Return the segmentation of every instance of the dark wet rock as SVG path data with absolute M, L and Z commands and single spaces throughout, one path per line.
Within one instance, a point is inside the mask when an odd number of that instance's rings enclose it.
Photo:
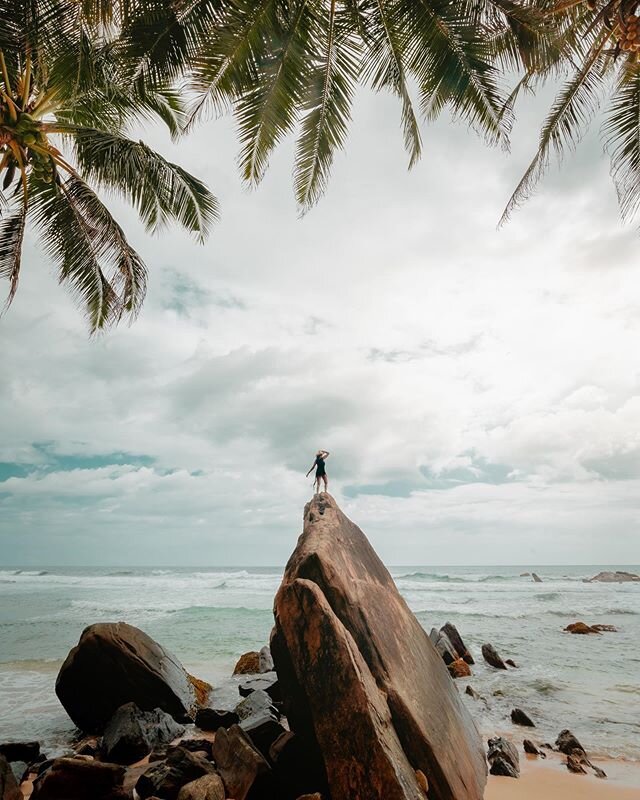
M 205 753 L 207 758 L 212 758 L 212 741 L 204 738 L 190 738 L 186 739 L 182 739 L 176 746 L 180 747 L 191 752 Z
M 509 658 L 510 659 L 505 659 L 505 664 L 512 667 L 517 669 L 519 667 L 518 666 L 513 660 Z
M 111 762 L 128 765 L 140 760 L 149 754 L 157 746 L 169 743 L 184 733 L 185 729 L 168 714 L 158 708 L 151 711 L 141 711 L 135 703 L 128 703 L 119 708 L 106 726 L 102 741 L 102 751 L 106 760 Z
M 526 753 L 537 756 L 542 758 L 546 758 L 546 754 L 537 747 L 532 741 L 528 739 L 523 739 L 523 748 Z
M 270 672 L 274 670 L 274 665 L 269 646 L 265 645 L 259 652 L 259 673 L 266 673 Z
M 274 797 L 275 785 L 272 771 L 264 757 L 253 745 L 246 734 L 236 725 L 227 730 L 221 728 L 216 735 L 214 743 L 213 754 L 218 770 L 223 780 L 228 797 L 237 800 L 267 800 Z
M 475 700 L 479 700 L 482 698 L 481 697 L 478 693 L 471 685 L 467 685 L 465 689 L 465 694 L 469 695 L 471 697 Z
M 456 654 L 457 658 L 462 658 L 467 664 L 472 665 L 475 663 L 458 630 L 455 625 L 448 622 L 440 629 L 440 633 L 446 635 L 453 647 Z
M 618 632 L 618 629 L 614 625 L 608 624 L 595 624 L 591 626 L 595 631 L 600 632 Z
M 451 676 L 455 679 L 463 677 L 468 677 L 472 675 L 472 673 L 468 663 L 461 658 L 460 658 L 447 665 L 447 668 Z
M 275 601 L 276 626 L 270 645 L 281 685 L 287 718 L 293 731 L 305 737 L 323 757 L 332 797 L 365 797 L 369 800 L 423 800 L 424 795 L 415 775 L 416 768 L 428 776 L 431 800 L 480 800 L 486 779 L 486 768 L 478 733 L 450 678 L 439 654 L 399 593 L 391 577 L 362 532 L 344 516 L 331 496 L 322 492 L 305 509 L 304 531 L 288 564 Z
M 18 784 L 9 763 L 5 757 L 0 754 L 0 800 L 22 800 L 22 793 L 18 787 Z
M 540 583 L 544 582 L 541 579 L 534 571 L 531 575 L 533 582 Z
M 447 666 L 452 663 L 457 659 L 457 654 L 453 645 L 447 636 L 437 629 L 433 628 L 430 633 L 429 636 L 437 651 Z
M 498 737 L 488 740 L 488 751 L 487 758 L 490 763 L 490 774 L 518 778 L 520 773 L 518 752 L 512 742 L 501 737 Z
M 599 631 L 583 622 L 579 621 L 580 622 L 573 623 L 567 626 L 564 630 L 573 634 L 579 634 L 583 635 L 592 634 L 598 634 Z
M 528 715 L 522 710 L 518 708 L 514 708 L 511 712 L 511 719 L 514 724 L 527 727 L 535 727 L 534 723 Z
M 180 721 L 185 721 L 195 715 L 197 703 L 195 689 L 177 658 L 139 629 L 125 623 L 95 623 L 84 630 L 77 646 L 71 650 L 61 668 L 56 681 L 56 692 L 60 701 L 75 724 L 82 730 L 88 732 L 101 731 L 120 706 L 133 701 L 141 710 L 150 711 L 158 707 Z
M 226 794 L 224 785 L 220 776 L 217 773 L 204 776 L 183 786 L 178 795 L 177 800 L 225 800 Z
M 586 764 L 584 762 L 584 754 L 579 751 L 575 751 L 575 754 L 568 754 L 566 762 L 567 769 L 571 772 L 579 774 L 587 774 Z
M 530 577 L 531 575 L 531 573 L 529 572 L 523 572 L 525 573 L 520 573 L 520 577 Z
M 584 753 L 586 752 L 576 737 L 572 733 L 569 729 L 564 729 L 556 739 L 555 746 L 559 751 L 567 755 L 571 754 L 574 750 L 578 750 Z
M 270 696 L 263 690 L 256 690 L 249 695 L 237 705 L 234 712 L 240 720 L 264 712 L 273 714 L 279 717 L 280 713 L 274 705 Z
M 137 781 L 135 788 L 138 794 L 143 800 L 156 796 L 165 800 L 176 800 L 180 789 L 187 784 L 205 775 L 216 773 L 215 767 L 205 758 L 197 753 L 192 753 L 179 746 L 170 750 L 165 761 L 155 763 L 144 772 Z
M 270 712 L 260 712 L 244 719 L 239 723 L 240 727 L 249 737 L 252 743 L 266 759 L 268 759 L 270 749 L 275 740 L 279 738 L 281 734 L 285 733 L 285 729 L 279 721 L 277 716 Z
M 19 761 L 29 763 L 36 761 L 40 756 L 40 743 L 35 740 L 30 742 L 8 742 L 0 744 L 0 755 L 4 756 L 6 760 L 10 762 Z
M 322 794 L 316 792 L 312 794 L 306 794 L 298 796 L 297 800 L 322 800 Z
M 611 572 L 605 571 L 599 573 L 591 578 L 586 580 L 586 582 L 604 582 L 611 583 L 634 582 L 640 582 L 640 575 L 623 571 L 619 571 Z
M 277 675 L 275 671 L 252 677 L 251 677 L 239 684 L 239 692 L 242 697 L 247 697 L 251 694 L 257 691 L 265 691 L 271 698 L 273 702 L 281 702 L 281 693 Z
M 92 737 L 86 737 L 75 745 L 75 753 L 79 755 L 84 755 L 93 757 L 97 757 L 99 755 L 101 746 L 101 737 L 90 736 Z
M 484 660 L 490 665 L 497 669 L 507 670 L 507 666 L 506 665 L 492 644 L 486 643 L 488 644 L 483 644 L 481 649 Z
M 275 740 L 269 750 L 269 761 L 272 765 L 277 788 L 277 797 L 287 800 L 297 798 L 301 795 L 319 792 L 328 798 L 328 785 L 323 760 L 319 757 L 314 757 L 314 752 L 301 737 L 287 730 Z
M 260 672 L 260 653 L 257 651 L 250 651 L 241 656 L 235 666 L 233 672 L 234 675 L 241 674 L 256 674 Z
M 215 732 L 220 728 L 227 728 L 239 721 L 238 715 L 235 711 L 212 709 L 214 708 L 204 708 L 198 710 L 195 719 L 196 726 L 202 730 Z
M 125 768 L 119 765 L 100 762 L 90 759 L 74 757 L 56 759 L 35 779 L 33 792 L 31 796 L 31 800 L 124 800 L 128 796 L 123 788 Z

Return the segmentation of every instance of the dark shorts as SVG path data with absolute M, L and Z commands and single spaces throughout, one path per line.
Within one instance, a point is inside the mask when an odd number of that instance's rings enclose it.
M 316 479 L 324 477 L 326 477 L 326 471 L 323 469 L 322 471 L 318 470 L 316 472 L 316 476 L 315 474 Z

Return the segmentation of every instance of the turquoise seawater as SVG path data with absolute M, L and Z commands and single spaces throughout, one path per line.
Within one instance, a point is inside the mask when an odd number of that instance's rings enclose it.
M 462 691 L 468 682 L 487 698 L 489 707 L 464 698 L 483 733 L 510 729 L 509 712 L 516 705 L 526 710 L 538 724 L 533 738 L 552 742 L 562 728 L 569 727 L 594 755 L 622 756 L 640 761 L 640 584 L 590 584 L 582 581 L 605 568 L 640 572 L 640 566 L 527 566 L 505 567 L 396 567 L 391 569 L 399 589 L 427 631 L 448 621 L 455 623 L 477 660 L 472 679 L 456 682 Z M 282 568 L 137 568 L 129 570 L 101 568 L 0 568 L 0 739 L 38 738 L 50 748 L 62 747 L 74 730 L 54 694 L 54 683 L 58 668 L 86 625 L 99 621 L 125 621 L 139 627 L 176 654 L 189 671 L 217 685 L 229 675 L 239 654 L 267 643 L 272 623 L 272 601 L 282 576 Z M 505 658 L 512 657 L 521 668 L 504 673 L 483 665 L 479 646 L 491 641 Z M 571 636 L 561 630 L 575 620 L 616 625 L 620 632 L 594 636 Z M 544 581 L 538 585 L 519 573 L 536 571 Z

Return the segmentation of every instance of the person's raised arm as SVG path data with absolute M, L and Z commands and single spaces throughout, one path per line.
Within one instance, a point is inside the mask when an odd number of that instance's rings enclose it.
M 323 451 L 323 458 L 326 459 L 330 455 L 329 451 Z

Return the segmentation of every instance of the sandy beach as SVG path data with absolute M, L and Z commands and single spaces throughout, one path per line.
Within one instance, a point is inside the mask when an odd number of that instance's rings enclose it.
M 637 800 L 640 796 L 640 763 L 635 763 L 613 760 L 600 760 L 596 763 L 607 772 L 607 779 L 600 779 L 590 775 L 578 775 L 568 772 L 561 758 L 552 755 L 544 761 L 526 755 L 521 761 L 521 777 L 517 779 L 490 775 L 483 800 Z

